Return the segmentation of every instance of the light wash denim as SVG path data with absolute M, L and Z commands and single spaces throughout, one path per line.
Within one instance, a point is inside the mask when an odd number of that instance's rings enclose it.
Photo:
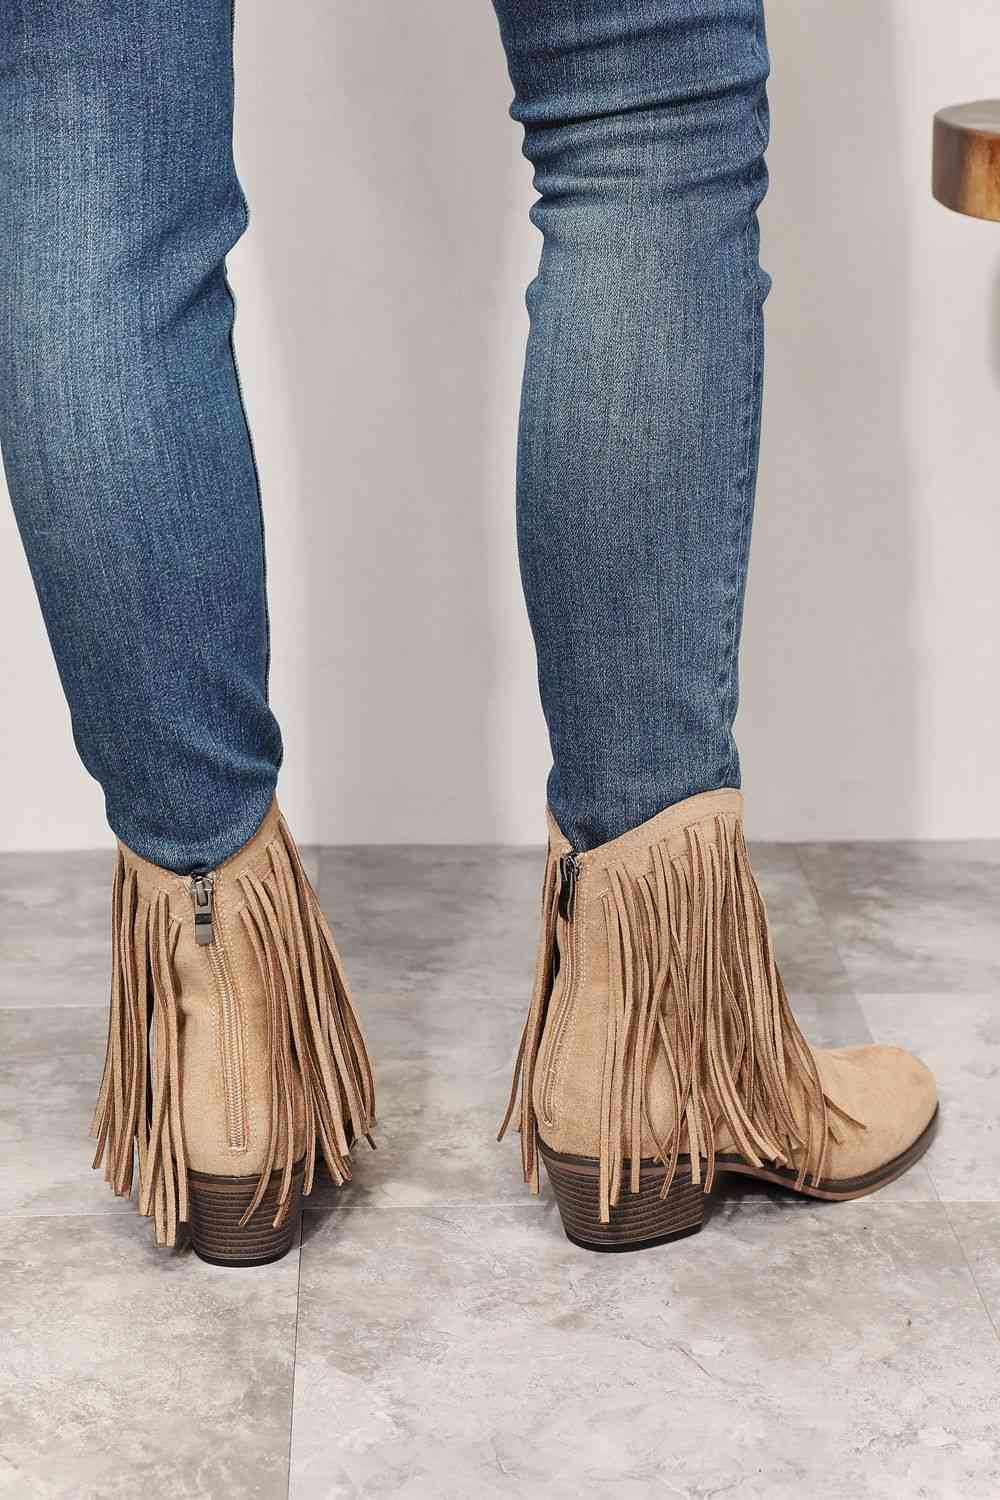
M 225 256 L 247 224 L 232 157 L 232 14 L 227 0 L 7 0 L 0 9 L 0 436 L 8 482 L 85 765 L 104 787 L 111 828 L 141 855 L 182 872 L 214 866 L 253 834 L 275 790 L 282 741 L 267 699 L 268 632 L 261 516 L 255 465 L 235 368 Z M 544 238 L 540 270 L 528 293 L 531 325 L 521 411 L 517 497 L 521 565 L 553 755 L 549 800 L 566 835 L 581 850 L 606 841 L 687 795 L 740 782 L 732 729 L 738 694 L 737 664 L 760 423 L 763 302 L 769 283 L 758 262 L 757 208 L 765 189 L 767 55 L 759 0 L 494 0 L 539 198 L 532 215 Z

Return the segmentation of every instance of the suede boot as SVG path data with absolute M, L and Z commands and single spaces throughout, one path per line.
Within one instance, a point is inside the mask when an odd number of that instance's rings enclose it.
M 294 1242 L 302 1196 L 312 1191 L 318 1146 L 335 1183 L 349 1179 L 352 1142 L 368 1134 L 374 1118 L 373 1080 L 365 1045 L 333 940 L 276 802 L 255 835 L 238 853 L 213 871 L 184 877 L 151 864 L 120 843 L 113 898 L 113 978 L 106 1063 L 93 1129 L 98 1141 L 95 1162 L 117 1195 L 129 1196 L 138 1167 L 138 1211 L 154 1219 L 158 1244 L 174 1245 L 179 1224 L 189 1223 L 192 1246 L 206 1260 L 229 1265 L 261 1264 L 281 1257 Z
M 809 1048 L 794 1019 L 772 953 L 765 908 L 748 863 L 739 791 L 725 790 L 692 797 L 599 849 L 575 854 L 550 815 L 542 926 L 533 999 L 521 1042 L 503 1134 L 519 1102 L 524 1179 L 537 1191 L 539 1156 L 544 1160 L 568 1237 L 589 1249 L 634 1249 L 698 1231 L 716 1172 L 742 1172 L 823 1199 L 850 1199 L 873 1192 L 902 1174 L 929 1146 L 938 1112 L 934 1078 L 918 1059 L 896 1047 L 875 1046 L 819 1051 Z

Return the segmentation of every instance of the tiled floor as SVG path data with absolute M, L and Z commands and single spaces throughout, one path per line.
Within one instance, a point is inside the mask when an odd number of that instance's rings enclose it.
M 926 1161 L 882 1195 L 850 1205 L 818 1206 L 750 1186 L 723 1191 L 701 1236 L 634 1256 L 591 1256 L 565 1241 L 551 1199 L 527 1197 L 518 1180 L 515 1143 L 493 1141 L 531 979 L 539 853 L 485 849 L 322 850 L 311 859 L 365 1015 L 380 1080 L 379 1151 L 360 1156 L 355 1184 L 338 1197 L 314 1195 L 296 1252 L 265 1271 L 229 1272 L 151 1247 L 149 1227 L 89 1172 L 85 1135 L 103 1054 L 108 855 L 0 858 L 0 1495 L 25 1500 L 333 1499 L 473 1500 L 477 1497 L 794 1500 L 997 1500 L 1000 1481 L 1000 845 L 853 845 L 759 848 L 755 854 L 789 984 L 808 1035 L 822 1045 L 893 1039 L 917 1049 L 940 1074 L 943 1127 Z

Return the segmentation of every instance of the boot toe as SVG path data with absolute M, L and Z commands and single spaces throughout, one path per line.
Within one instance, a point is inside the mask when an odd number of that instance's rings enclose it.
M 831 1143 L 826 1175 L 832 1179 L 851 1179 L 872 1174 L 906 1153 L 921 1137 L 934 1118 L 938 1100 L 935 1078 L 928 1067 L 916 1056 L 903 1048 L 886 1045 L 873 1045 L 816 1054 L 820 1075 L 828 1098 L 856 1124 L 839 1120 L 834 1112 L 834 1129 L 838 1139 Z

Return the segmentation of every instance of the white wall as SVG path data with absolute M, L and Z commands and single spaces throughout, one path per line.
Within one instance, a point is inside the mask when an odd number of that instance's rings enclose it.
M 534 660 L 517 582 L 512 502 L 515 413 L 524 332 L 523 288 L 533 271 L 538 241 L 525 216 L 532 194 L 489 0 L 297 0 L 293 7 L 244 5 L 238 28 L 238 156 L 254 222 L 231 267 L 240 301 L 239 348 L 265 489 L 274 644 L 273 695 L 287 737 L 283 797 L 301 838 L 330 841 L 537 840 L 548 751 L 535 695 Z M 1000 835 L 996 481 L 1000 468 L 1000 229 L 949 214 L 928 196 L 930 118 L 939 104 L 1000 92 L 994 0 L 771 0 L 772 189 L 764 215 L 764 257 L 776 281 L 768 309 L 768 406 L 745 639 L 741 735 L 753 833 L 774 838 Z M 62 701 L 12 520 L 3 510 L 0 549 L 0 660 L 8 728 L 0 746 L 0 848 L 67 847 L 105 842 L 100 793 L 77 766 Z

